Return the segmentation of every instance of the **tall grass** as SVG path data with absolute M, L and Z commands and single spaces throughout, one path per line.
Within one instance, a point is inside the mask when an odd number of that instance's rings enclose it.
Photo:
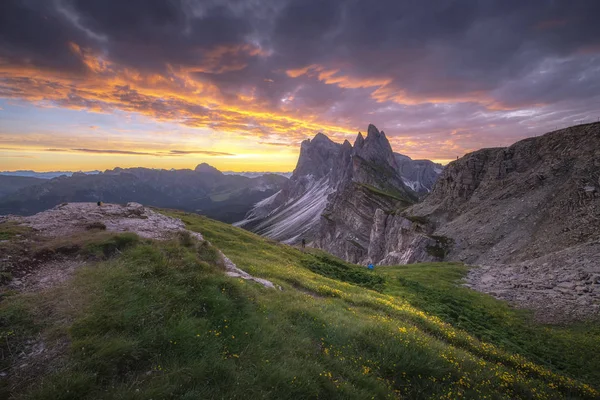
M 318 251 L 302 251 L 202 217 L 173 212 L 249 273 L 271 280 L 282 287 L 281 291 L 226 276 L 214 257 L 216 250 L 181 237 L 168 242 L 140 241 L 89 267 L 80 269 L 66 286 L 29 296 L 11 295 L 0 304 L 1 332 L 15 332 L 5 338 L 15 351 L 26 336 L 48 341 L 62 335 L 68 339 L 68 346 L 40 376 L 12 378 L 5 390 L 6 398 L 53 399 L 274 398 L 278 399 L 327 398 L 354 399 L 379 398 L 596 398 L 599 392 L 584 382 L 594 382 L 596 375 L 584 375 L 585 363 L 570 363 L 566 368 L 553 363 L 561 357 L 540 351 L 533 334 L 547 329 L 526 324 L 525 316 L 486 296 L 455 286 L 466 268 L 455 264 L 433 264 L 366 271 Z M 584 336 L 564 336 L 556 345 L 578 350 L 578 343 Z M 515 327 L 507 336 L 491 333 L 506 327 Z M 528 346 L 503 343 L 507 338 L 532 344 Z M 519 336 L 518 326 L 530 326 L 531 332 Z M 503 316 L 520 324 L 502 322 Z M 554 333 L 546 333 L 539 337 L 553 338 Z M 486 316 L 496 316 L 487 323 Z

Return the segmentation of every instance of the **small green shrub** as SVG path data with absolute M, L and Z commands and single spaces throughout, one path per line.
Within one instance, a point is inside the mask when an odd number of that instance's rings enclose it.
M 92 241 L 84 245 L 83 252 L 89 255 L 103 256 L 101 257 L 108 258 L 119 252 L 140 242 L 140 238 L 137 234 L 129 232 L 123 232 L 125 233 L 113 234 L 98 241 Z
M 203 241 L 198 247 L 197 254 L 199 260 L 206 262 L 209 264 L 221 265 L 222 267 L 222 262 L 221 257 L 217 249 L 210 245 L 207 241 Z
M 436 241 L 435 245 L 426 246 L 427 253 L 439 259 L 439 260 L 443 260 L 450 251 L 455 241 L 451 238 L 443 236 L 429 235 L 430 238 Z
M 321 254 L 318 254 L 302 261 L 303 266 L 312 271 L 326 277 L 354 284 L 376 290 L 381 290 L 386 280 L 382 276 L 374 274 L 366 269 L 361 267 L 344 262 L 336 258 Z
M 0 284 L 4 284 L 10 282 L 13 278 L 12 274 L 9 272 L 0 271 Z
M 31 228 L 23 225 L 18 224 L 12 221 L 7 221 L 0 224 L 0 240 L 9 240 L 21 235 L 23 235 L 31 231 Z
M 195 241 L 190 232 L 186 230 L 187 231 L 179 231 L 177 235 L 179 240 L 179 242 L 182 246 L 187 247 L 192 247 L 195 245 Z

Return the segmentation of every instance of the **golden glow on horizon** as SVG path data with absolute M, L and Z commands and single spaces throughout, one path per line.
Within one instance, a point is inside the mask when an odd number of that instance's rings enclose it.
M 32 133 L 23 136 L 0 133 L 0 170 L 35 169 L 42 171 L 65 169 L 70 170 L 103 169 L 116 167 L 139 166 L 159 168 L 190 168 L 201 162 L 206 162 L 222 170 L 243 171 L 291 171 L 295 166 L 301 141 L 322 131 L 338 143 L 345 139 L 353 140 L 359 129 L 332 122 L 290 106 L 295 97 L 292 92 L 286 97 L 285 107 L 275 109 L 255 96 L 256 86 L 241 87 L 235 96 L 225 95 L 216 84 L 200 79 L 198 73 L 219 74 L 246 68 L 248 58 L 270 56 L 269 52 L 252 45 L 219 46 L 213 49 L 203 49 L 203 62 L 198 65 L 169 65 L 164 74 L 150 73 L 119 65 L 72 42 L 68 48 L 86 67 L 85 73 L 69 73 L 26 65 L 12 65 L 0 59 L 0 79 L 4 80 L 3 97 L 29 101 L 39 107 L 55 107 L 99 113 L 109 113 L 115 110 L 137 114 L 153 121 L 174 123 L 187 128 L 186 137 L 177 136 L 178 144 L 173 144 L 176 139 L 164 139 L 165 133 L 154 132 L 142 138 L 129 138 L 125 135 L 88 135 L 80 132 Z M 371 97 L 379 102 L 392 101 L 404 104 L 444 101 L 449 99 L 414 99 L 391 87 L 392 80 L 387 78 L 360 79 L 343 74 L 340 69 L 313 64 L 303 68 L 285 71 L 289 77 L 296 78 L 306 75 L 325 83 L 347 89 L 372 88 Z M 396 151 L 418 158 L 431 158 L 432 150 L 415 141 L 395 138 L 391 142 Z M 450 141 L 438 144 L 450 148 L 445 156 L 460 149 Z M 475 93 L 463 101 L 482 101 L 485 96 Z M 212 133 L 209 137 L 201 132 L 192 134 L 197 129 Z

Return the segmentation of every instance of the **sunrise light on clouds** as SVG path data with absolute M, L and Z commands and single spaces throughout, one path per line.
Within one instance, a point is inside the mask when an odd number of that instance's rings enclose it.
M 589 122 L 600 117 L 600 30 L 589 2 L 437 2 L 428 4 L 391 1 L 130 1 L 6 1 L 0 7 L 0 170 L 85 170 L 135 166 L 163 168 L 191 168 L 203 161 L 225 171 L 291 171 L 296 163 L 299 143 L 321 131 L 337 141 L 351 139 L 371 122 L 385 131 L 395 151 L 417 158 L 446 162 L 478 148 L 507 145 L 519 139 L 580 122 Z

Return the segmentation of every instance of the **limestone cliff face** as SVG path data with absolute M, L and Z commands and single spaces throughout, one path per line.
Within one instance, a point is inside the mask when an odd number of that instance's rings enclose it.
M 473 263 L 512 262 L 535 258 L 585 242 L 600 240 L 600 124 L 590 124 L 570 128 L 523 140 L 507 148 L 485 149 L 470 154 L 448 165 L 429 196 L 421 203 L 410 208 L 407 213 L 418 216 L 427 216 L 435 226 L 436 234 L 454 238 L 455 245 L 450 254 L 451 258 Z
M 376 213 L 380 210 L 390 213 L 417 201 L 417 195 L 403 183 L 402 178 L 398 173 L 394 154 L 384 133 L 377 130 L 374 126 L 370 125 L 366 139 L 359 133 L 352 151 L 347 153 L 343 169 L 345 174 L 338 184 L 337 190 L 329 196 L 327 205 L 323 213 L 319 231 L 314 240 L 314 245 L 331 253 L 352 262 L 365 264 L 372 261 L 370 254 L 371 233 Z
M 340 145 L 333 142 L 322 133 L 302 143 L 298 164 L 289 182 L 279 193 L 260 203 L 238 225 L 285 243 L 296 243 L 304 239 L 316 246 L 327 250 L 348 260 L 361 262 L 367 259 L 370 233 L 375 211 L 380 208 L 390 211 L 406 206 L 417 200 L 417 195 L 403 183 L 394 154 L 384 132 L 379 131 L 371 124 L 366 137 L 359 133 L 353 146 L 347 141 Z
M 509 147 L 479 150 L 449 164 L 438 179 L 432 191 L 423 201 L 408 208 L 397 215 L 387 216 L 378 210 L 374 223 L 368 252 L 371 258 L 381 264 L 405 263 L 429 260 L 433 258 L 459 261 L 483 267 L 471 271 L 468 281 L 472 287 L 538 311 L 537 316 L 547 322 L 568 317 L 586 318 L 600 315 L 600 153 L 600 123 L 568 128 L 518 142 Z
M 254 208 L 246 215 L 245 219 L 234 224 L 257 233 L 285 243 L 296 243 L 304 239 L 310 241 L 318 228 L 322 213 L 327 203 L 327 196 L 336 188 L 335 175 L 342 173 L 337 165 L 340 161 L 340 157 L 347 151 L 347 144 L 341 145 L 334 142 L 319 132 L 312 140 L 306 140 L 301 143 L 300 154 L 296 169 L 289 180 L 283 188 L 272 196 L 256 204 Z
M 469 154 L 449 164 L 438 179 L 431 193 L 421 202 L 393 215 L 385 214 L 383 206 L 374 221 L 368 253 L 368 260 L 381 264 L 427 261 L 433 258 L 455 260 L 476 264 L 520 262 L 536 258 L 583 243 L 600 241 L 600 123 L 571 128 L 520 141 L 507 148 L 482 149 Z

